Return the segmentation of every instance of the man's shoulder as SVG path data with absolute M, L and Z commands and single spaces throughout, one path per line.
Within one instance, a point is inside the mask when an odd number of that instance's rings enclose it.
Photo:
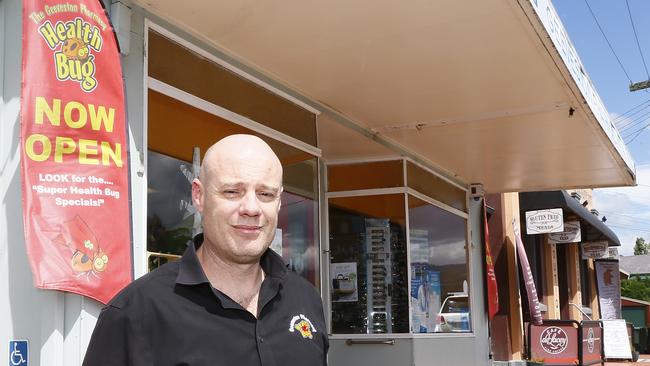
M 284 286 L 292 293 L 300 294 L 302 296 L 310 296 L 320 301 L 320 295 L 318 291 L 313 284 L 303 277 L 293 271 L 289 270 L 284 278 Z
M 120 309 L 127 308 L 135 303 L 149 300 L 158 297 L 162 294 L 172 291 L 175 285 L 179 267 L 179 261 L 175 261 L 164 265 L 148 273 L 132 282 L 123 289 L 109 302 L 109 306 Z

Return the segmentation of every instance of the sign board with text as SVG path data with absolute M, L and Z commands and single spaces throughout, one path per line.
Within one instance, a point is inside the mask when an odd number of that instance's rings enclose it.
M 563 212 L 561 208 L 557 208 L 553 209 L 549 209 L 532 211 L 528 211 L 525 213 L 527 234 L 533 234 L 556 233 L 564 231 L 564 227 Z
M 21 167 L 24 229 L 26 246 L 35 286 L 39 288 L 74 292 L 106 303 L 132 279 L 131 241 L 127 128 L 121 62 L 114 33 L 101 2 L 96 0 L 33 0 L 23 2 L 23 48 L 21 111 Z
M 577 221 L 570 221 L 564 222 L 564 231 L 557 233 L 549 233 L 548 238 L 550 243 L 560 244 L 565 243 L 575 243 L 581 241 L 581 229 L 580 222 L 576 220 Z
M 632 359 L 630 343 L 626 323 L 624 319 L 615 319 L 613 320 L 602 320 L 603 328 L 603 349 L 605 358 L 610 359 Z
M 608 257 L 608 241 L 596 241 L 594 242 L 583 242 L 581 245 L 582 259 L 600 259 Z
M 577 322 L 573 321 L 546 321 L 541 325 L 529 324 L 529 331 L 530 353 L 531 359 L 544 359 L 544 365 L 568 365 L 577 364 L 579 360 L 579 326 Z
M 598 295 L 600 310 L 600 318 L 604 320 L 609 319 L 622 319 L 621 298 L 621 290 L 619 266 L 619 262 L 615 260 L 597 260 L 594 265 L 596 274 Z

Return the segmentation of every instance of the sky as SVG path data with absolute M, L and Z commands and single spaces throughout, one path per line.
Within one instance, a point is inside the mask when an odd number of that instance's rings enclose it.
M 646 19 L 650 13 L 650 0 L 553 0 L 554 5 L 584 66 L 586 71 L 618 128 L 632 155 L 636 165 L 637 186 L 594 190 L 595 207 L 601 215 L 607 218 L 606 223 L 618 236 L 622 244 L 619 253 L 623 255 L 632 255 L 635 241 L 638 236 L 650 241 L 650 126 L 650 89 L 639 91 L 629 92 L 629 83 L 649 80 L 650 58 L 650 22 Z M 602 29 L 602 34 L 597 21 Z

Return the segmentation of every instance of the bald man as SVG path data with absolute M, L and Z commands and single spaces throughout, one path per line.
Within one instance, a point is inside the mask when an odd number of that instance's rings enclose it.
M 166 264 L 135 281 L 116 296 L 101 312 L 84 360 L 84 365 L 273 365 L 326 365 L 328 342 L 321 300 L 317 291 L 305 280 L 288 270 L 281 257 L 268 248 L 274 237 L 281 203 L 282 183 L 282 165 L 272 150 L 263 140 L 251 135 L 231 135 L 214 144 L 205 154 L 199 177 L 192 182 L 192 198 L 195 206 L 202 216 L 203 234 L 198 235 L 179 261 Z

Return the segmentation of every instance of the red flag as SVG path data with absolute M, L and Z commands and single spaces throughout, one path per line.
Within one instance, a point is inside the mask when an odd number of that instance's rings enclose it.
M 491 321 L 499 309 L 498 287 L 494 267 L 489 241 L 489 232 L 487 218 L 487 205 L 485 199 L 483 200 L 484 226 L 484 236 L 485 248 L 487 292 L 488 300 L 488 314 Z
M 113 31 L 102 5 L 96 0 L 78 0 L 63 2 L 52 0 L 25 0 L 23 11 L 23 47 L 21 121 L 23 209 L 26 245 L 35 285 L 40 288 L 63 290 L 85 295 L 105 303 L 132 279 L 128 167 L 124 91 L 119 53 Z

